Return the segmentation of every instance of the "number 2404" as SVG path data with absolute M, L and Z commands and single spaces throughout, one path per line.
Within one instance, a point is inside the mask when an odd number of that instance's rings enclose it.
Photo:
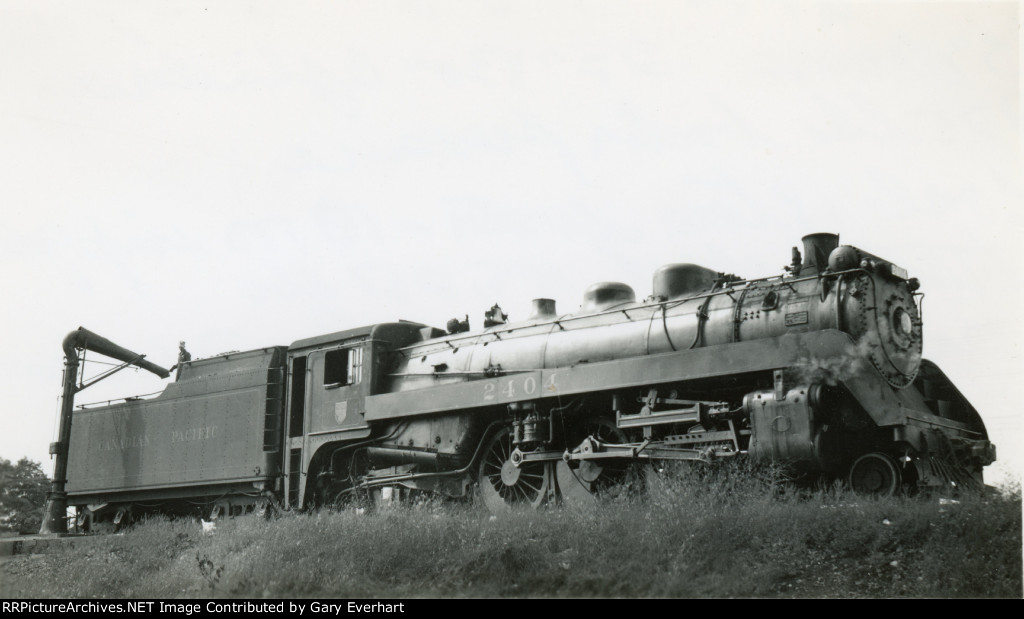
M 526 396 L 530 396 L 535 394 L 537 390 L 537 378 L 533 376 L 528 376 L 522 379 L 512 378 L 499 382 L 491 382 L 483 385 L 484 390 L 483 397 L 484 401 L 492 401 L 496 399 L 500 396 L 503 399 L 511 399 L 521 395 Z M 552 375 L 550 381 L 550 386 L 553 390 L 555 386 L 554 379 L 556 378 Z

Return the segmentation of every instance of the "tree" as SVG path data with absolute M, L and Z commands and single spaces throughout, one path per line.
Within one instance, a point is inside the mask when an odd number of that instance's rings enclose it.
M 14 531 L 22 533 L 37 533 L 41 524 L 42 511 L 49 486 L 49 480 L 43 471 L 42 464 L 23 458 L 14 464 L 0 457 L 0 531 Z

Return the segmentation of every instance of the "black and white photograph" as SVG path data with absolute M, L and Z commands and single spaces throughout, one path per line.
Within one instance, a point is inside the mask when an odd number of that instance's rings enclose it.
M 1024 197 L 1021 150 L 1021 2 L 607 0 L 255 1 L 0 0 L 0 315 L 6 354 L 0 355 L 0 592 L 5 612 L 63 612 L 60 602 L 79 612 L 392 614 L 427 611 L 429 599 L 1022 598 L 1021 418 Z

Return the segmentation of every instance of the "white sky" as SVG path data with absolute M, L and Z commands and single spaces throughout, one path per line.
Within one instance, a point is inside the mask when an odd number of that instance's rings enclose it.
M 924 284 L 925 355 L 939 364 L 980 411 L 999 449 L 1000 467 L 1020 467 L 1021 295 L 1022 241 L 1019 3 L 517 1 L 513 2 L 53 2 L 0 0 L 0 306 L 6 354 L 0 356 L 0 457 L 44 460 L 55 430 L 65 334 L 81 325 L 168 368 L 182 339 L 196 357 L 279 344 L 327 332 L 401 318 L 442 326 L 448 318 L 469 313 L 474 328 L 495 300 L 515 319 L 526 318 L 530 298 L 552 297 L 562 312 L 577 309 L 586 286 L 599 280 L 625 281 L 646 297 L 654 269 L 667 262 L 692 262 L 749 277 L 778 274 L 803 234 L 826 231 L 905 267 Z M 78 395 L 79 403 L 160 390 L 164 382 L 144 372 L 125 372 Z

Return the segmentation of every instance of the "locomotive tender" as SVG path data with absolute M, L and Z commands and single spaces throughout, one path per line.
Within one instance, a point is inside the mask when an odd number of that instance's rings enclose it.
M 447 331 L 403 320 L 302 339 L 291 344 L 191 361 L 182 346 L 176 378 L 156 397 L 74 410 L 79 353 L 90 350 L 168 377 L 168 371 L 84 329 L 73 331 L 64 341 L 66 365 L 59 441 L 50 446 L 57 464 L 42 531 L 63 531 L 66 505 L 75 506 L 82 527 L 103 519 L 121 523 L 135 511 L 201 511 L 209 517 L 250 511 L 304 509 L 371 491 L 384 499 L 410 491 L 430 491 L 460 498 L 477 493 L 490 509 L 586 499 L 621 480 L 630 462 L 661 460 L 703 461 L 738 456 L 784 462 L 809 475 L 844 479 L 854 490 L 882 494 L 929 486 L 981 486 L 983 469 L 996 458 L 980 416 L 936 365 L 921 358 L 922 330 L 917 280 L 892 263 L 852 246 L 839 246 L 837 234 L 808 234 L 783 275 L 746 280 L 691 264 L 670 264 L 655 271 L 652 295 L 638 302 L 631 287 L 611 281 L 590 286 L 577 313 L 556 314 L 554 300 L 537 299 L 527 320 L 510 323 L 497 305 L 485 315 L 485 329 L 469 331 L 468 321 L 450 320 Z

